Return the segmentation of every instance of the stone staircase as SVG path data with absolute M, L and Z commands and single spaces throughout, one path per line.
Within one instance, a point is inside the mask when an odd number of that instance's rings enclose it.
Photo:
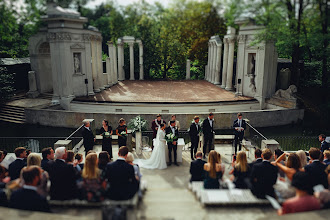
M 12 123 L 21 124 L 25 123 L 25 120 L 24 107 L 12 106 L 13 105 L 2 104 L 4 105 L 0 105 L 0 121 L 10 122 Z

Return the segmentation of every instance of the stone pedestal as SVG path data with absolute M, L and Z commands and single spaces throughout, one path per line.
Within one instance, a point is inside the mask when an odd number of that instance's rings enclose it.
M 59 147 L 65 147 L 67 151 L 68 150 L 72 150 L 73 146 L 72 148 L 72 141 L 70 140 L 58 140 L 54 145 L 54 150 L 55 150 Z
M 142 132 L 138 131 L 137 131 L 135 133 L 135 139 L 136 145 L 135 150 L 138 155 L 141 155 L 142 153 Z
M 189 58 L 186 62 L 186 80 L 190 80 L 190 76 L 191 78 L 190 73 L 190 62 Z
M 290 85 L 291 73 L 290 69 L 288 68 L 284 68 L 286 69 L 281 69 L 279 74 L 278 85 L 278 89 L 282 89 L 284 90 L 288 89 Z
M 29 71 L 28 74 L 29 86 L 29 90 L 27 94 L 28 97 L 31 98 L 37 98 L 35 97 L 39 96 L 39 91 L 38 93 L 37 87 L 35 71 Z
M 279 148 L 280 148 L 280 146 L 278 142 L 276 140 L 272 139 L 267 139 L 269 140 L 262 140 L 261 147 L 261 149 L 263 149 L 267 148 L 271 150 L 272 152 L 273 154 L 275 150 Z
M 129 152 L 132 152 L 133 151 L 132 144 L 132 131 L 131 130 L 127 130 L 127 133 L 126 146 L 128 148 Z

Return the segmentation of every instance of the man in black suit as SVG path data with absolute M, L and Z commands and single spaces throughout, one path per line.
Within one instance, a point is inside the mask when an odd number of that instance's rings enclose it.
M 211 111 L 209 114 L 208 118 L 203 121 L 202 128 L 204 137 L 203 154 L 204 154 L 203 156 L 204 160 L 205 158 L 206 153 L 207 153 L 213 149 L 212 145 L 213 141 L 214 127 L 214 115 Z M 207 150 L 207 146 L 209 146 L 208 148 L 208 152 Z
M 89 150 L 93 150 L 94 143 L 95 141 L 95 137 L 90 127 L 90 123 L 89 121 L 85 121 L 84 123 L 84 127 L 82 128 L 83 144 L 85 148 L 85 156 L 87 156 L 87 153 Z
M 189 130 L 189 134 L 191 139 L 191 159 L 194 160 L 194 155 L 196 155 L 199 142 L 199 131 L 201 130 L 201 126 L 199 124 L 199 117 L 197 116 L 194 117 L 194 121 L 191 125 Z
M 41 162 L 41 166 L 43 170 L 48 171 L 49 171 L 49 163 L 50 161 L 54 161 L 54 150 L 50 147 L 42 149 L 42 158 L 43 158 Z
M 270 161 L 273 155 L 270 149 L 266 148 L 266 149 L 262 150 L 262 156 L 263 160 L 261 163 L 255 164 L 254 164 L 252 169 L 251 176 L 252 190 L 253 194 L 259 198 L 265 198 L 265 194 L 270 196 L 275 197 L 275 194 L 273 186 L 276 183 L 278 170 L 277 167 L 271 164 Z
M 23 167 L 22 176 L 24 180 L 24 184 L 23 187 L 13 192 L 10 199 L 9 206 L 11 208 L 33 211 L 50 212 L 50 209 L 46 199 L 37 193 L 37 187 L 40 182 L 41 178 L 41 168 L 37 166 Z
M 66 147 L 58 147 L 55 151 L 55 156 L 56 160 L 52 163 L 49 163 L 49 175 L 51 183 L 50 194 L 52 200 L 66 200 L 75 199 L 77 196 L 77 186 L 76 181 L 79 177 L 77 170 L 70 164 L 66 164 L 65 160 L 67 156 Z
M 170 126 L 165 129 L 166 133 L 166 135 L 171 134 L 175 135 L 174 136 L 173 142 L 167 142 L 168 146 L 169 158 L 169 164 L 167 165 L 171 166 L 172 162 L 172 151 L 173 149 L 174 163 L 177 166 L 179 166 L 177 162 L 177 146 L 178 134 L 178 130 L 175 125 L 175 121 L 170 121 Z
M 312 181 L 312 186 L 319 185 L 317 184 L 321 184 L 326 188 L 328 188 L 328 185 L 327 176 L 325 172 L 325 170 L 327 167 L 327 166 L 319 161 L 320 155 L 321 157 L 321 152 L 319 149 L 315 148 L 311 148 L 309 151 L 309 153 L 311 160 L 310 164 L 306 165 L 304 168 L 306 173 L 310 174 Z
M 132 198 L 139 189 L 139 185 L 137 180 L 135 174 L 133 166 L 125 162 L 128 153 L 128 149 L 126 146 L 122 146 L 119 150 L 118 155 L 118 159 L 114 162 L 108 163 L 105 169 L 105 178 L 109 184 L 110 187 L 108 191 L 108 195 L 109 199 L 116 200 L 127 200 Z
M 233 125 L 235 138 L 234 139 L 235 155 L 237 154 L 237 144 L 239 144 L 239 151 L 241 151 L 241 143 L 244 137 L 244 132 L 246 128 L 246 123 L 244 119 L 242 119 L 242 113 L 238 113 L 237 115 L 237 119 L 234 121 Z
M 22 147 L 17 147 L 14 152 L 16 156 L 17 159 L 10 164 L 8 169 L 11 180 L 15 180 L 15 179 L 19 178 L 21 170 L 21 169 L 27 165 L 26 162 L 26 148 Z
M 261 163 L 263 160 L 261 154 L 262 156 L 262 152 L 261 149 L 257 148 L 255 151 L 255 160 L 253 162 L 249 163 L 249 166 L 252 171 L 252 167 L 256 164 Z
M 324 134 L 320 134 L 319 136 L 319 140 L 321 143 L 321 147 L 320 149 L 322 153 L 326 150 L 329 150 L 329 144 L 325 141 L 326 137 Z
M 195 181 L 203 181 L 204 179 L 204 165 L 206 162 L 202 160 L 203 155 L 202 152 L 198 151 L 196 154 L 196 158 L 197 160 L 192 161 L 190 167 L 190 171 L 191 177 L 190 182 Z

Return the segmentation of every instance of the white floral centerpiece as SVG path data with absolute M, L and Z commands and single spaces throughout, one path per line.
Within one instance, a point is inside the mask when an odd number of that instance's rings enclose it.
M 139 115 L 134 118 L 132 118 L 128 124 L 128 128 L 132 129 L 133 133 L 136 132 L 141 132 L 147 130 L 147 121 L 144 119 Z

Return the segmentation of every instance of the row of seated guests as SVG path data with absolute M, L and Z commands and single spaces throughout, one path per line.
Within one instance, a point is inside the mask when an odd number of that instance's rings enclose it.
M 43 150 L 43 161 L 37 153 L 31 153 L 23 167 L 14 165 L 10 164 L 10 172 L 19 173 L 18 177 L 7 184 L 7 188 L 11 194 L 9 203 L 9 207 L 28 210 L 39 211 L 49 211 L 49 206 L 44 204 L 49 194 L 51 200 L 58 200 L 85 199 L 92 202 L 99 202 L 105 199 L 118 200 L 126 200 L 132 198 L 139 189 L 139 184 L 142 176 L 137 166 L 132 163 L 134 159 L 133 155 L 128 152 L 128 148 L 124 146 L 119 149 L 118 158 L 115 162 L 110 162 L 109 154 L 105 151 L 100 153 L 99 158 L 95 152 L 88 152 L 84 164 L 79 164 L 79 155 L 75 155 L 70 151 L 66 151 L 65 147 L 59 147 L 54 151 L 50 148 Z M 20 158 L 24 158 L 23 147 L 15 150 L 16 155 Z M 77 158 L 72 162 L 73 157 Z

